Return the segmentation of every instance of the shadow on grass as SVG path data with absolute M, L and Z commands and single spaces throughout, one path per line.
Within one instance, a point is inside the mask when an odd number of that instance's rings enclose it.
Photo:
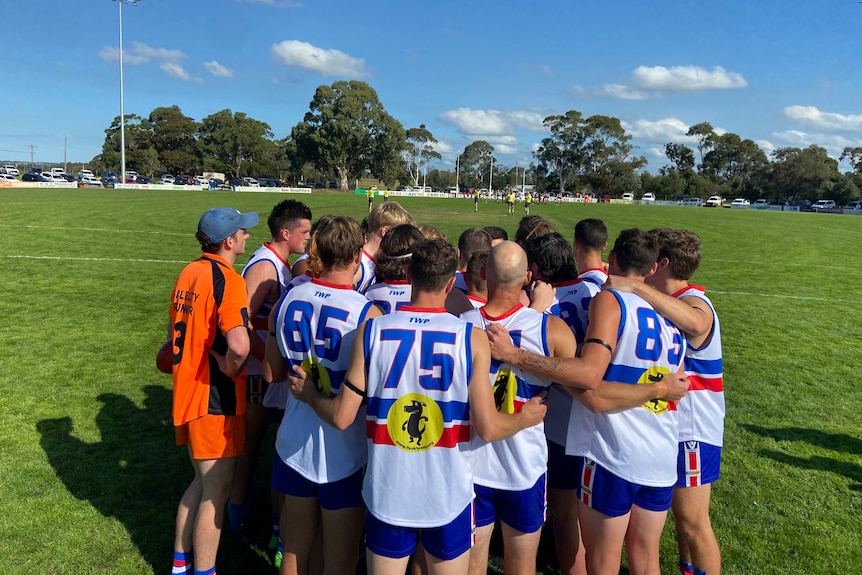
M 862 455 L 862 440 L 845 434 L 828 433 L 813 429 L 797 428 L 796 427 L 771 429 L 745 423 L 742 427 L 753 433 L 779 441 L 803 442 L 821 448 L 853 455 Z M 807 458 L 803 458 L 772 450 L 762 450 L 760 454 L 782 463 L 802 468 L 841 474 L 855 483 L 849 487 L 855 491 L 862 491 L 862 466 L 821 456 L 814 456 Z
M 139 407 L 126 397 L 108 392 L 97 398 L 104 405 L 94 419 L 101 433 L 101 442 L 89 443 L 79 440 L 70 417 L 42 420 L 36 425 L 41 437 L 41 445 L 58 476 L 73 496 L 89 503 L 106 517 L 113 517 L 122 522 L 143 558 L 157 574 L 170 573 L 176 507 L 193 474 L 185 449 L 175 446 L 173 429 L 169 417 L 171 410 L 171 390 L 158 386 L 147 386 L 143 409 Z M 218 560 L 220 573 L 264 573 L 275 572 L 269 561 L 253 548 L 248 547 L 224 532 Z

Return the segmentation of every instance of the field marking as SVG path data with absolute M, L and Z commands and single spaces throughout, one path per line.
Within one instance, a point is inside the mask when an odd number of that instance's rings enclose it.
M 724 295 L 734 295 L 754 297 L 758 297 L 812 301 L 827 302 L 842 303 L 858 305 L 862 305 L 862 301 L 806 296 L 801 296 L 782 294 L 762 294 L 745 292 L 727 291 L 709 289 L 707 292 Z
M 0 224 L 0 227 L 14 227 L 18 229 L 23 228 L 68 231 L 80 231 L 103 232 L 114 232 L 140 234 L 153 234 L 179 236 L 188 236 L 189 232 L 176 232 L 152 230 L 137 230 L 94 228 L 78 227 L 45 226 L 27 225 L 5 224 Z
M 771 261 L 763 261 L 752 264 L 750 260 L 743 261 L 739 260 L 712 258 L 710 258 L 706 261 L 711 262 L 738 264 L 748 266 L 752 265 L 757 266 L 788 266 L 807 267 L 806 264 L 789 262 L 784 262 L 775 260 Z M 857 266 L 856 267 L 829 265 L 818 265 L 818 268 L 848 271 L 859 271 L 861 268 Z
M 185 264 L 190 263 L 190 260 L 169 260 L 147 259 L 115 258 L 81 257 L 55 256 L 40 256 L 24 255 L 0 254 L 0 258 L 15 259 L 53 260 L 72 261 L 95 261 L 118 262 L 145 263 Z

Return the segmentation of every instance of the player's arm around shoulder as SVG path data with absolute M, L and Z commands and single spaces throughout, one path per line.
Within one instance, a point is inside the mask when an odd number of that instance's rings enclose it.
M 341 384 L 339 392 L 335 397 L 323 396 L 309 376 L 300 368 L 294 366 L 293 373 L 288 376 L 292 393 L 296 399 L 307 403 L 324 422 L 340 430 L 344 430 L 353 423 L 366 394 L 364 334 L 367 322 L 362 322 L 358 327 L 350 352 L 350 365 Z
M 490 369 L 490 352 L 487 337 L 481 329 L 474 327 L 472 331 L 473 369 L 468 389 L 472 427 L 483 441 L 488 442 L 507 438 L 526 428 L 536 425 L 542 421 L 547 411 L 543 397 L 536 396 L 526 403 L 519 412 L 511 415 L 497 412 L 489 377 Z

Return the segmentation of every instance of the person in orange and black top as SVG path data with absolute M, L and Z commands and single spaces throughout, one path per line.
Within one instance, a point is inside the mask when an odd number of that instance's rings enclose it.
M 248 303 L 245 280 L 232 267 L 236 257 L 244 252 L 249 228 L 258 224 L 258 215 L 253 212 L 243 214 L 232 208 L 213 208 L 201 215 L 196 236 L 202 247 L 203 255 L 186 266 L 180 274 L 173 289 L 169 314 L 173 346 L 173 404 L 172 415 L 177 445 L 187 445 L 195 477 L 180 500 L 177 513 L 172 573 L 214 573 L 220 534 L 237 458 L 244 449 L 246 398 L 245 361 L 250 349 Z

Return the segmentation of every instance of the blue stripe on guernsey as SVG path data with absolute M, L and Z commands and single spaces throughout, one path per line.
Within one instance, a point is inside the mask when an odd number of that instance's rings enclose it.
M 362 310 L 359 316 L 358 322 L 356 323 L 362 323 L 365 319 L 367 315 L 373 304 L 374 303 L 369 301 Z
M 722 374 L 723 370 L 722 358 L 711 360 L 691 358 L 687 355 L 684 359 L 684 368 L 686 372 L 693 372 L 703 375 Z
M 545 356 L 550 356 L 547 338 L 547 329 L 548 315 L 543 314 L 542 319 L 541 334 L 542 342 L 542 346 Z
M 437 404 L 441 410 L 444 422 L 449 423 L 456 421 L 466 422 L 469 421 L 469 405 L 465 402 L 452 401 L 448 402 L 442 402 L 438 401 Z M 367 403 L 367 418 L 386 419 L 390 409 L 397 399 L 385 399 L 374 397 L 369 397 Z
M 624 302 L 621 296 L 617 292 L 613 290 L 608 290 L 613 294 L 617 300 L 620 306 L 621 310 L 621 317 L 618 328 L 617 341 L 621 338 L 625 326 L 627 314 L 626 313 L 626 307 Z M 612 381 L 617 381 L 615 380 L 609 380 Z
M 366 359 L 370 356 L 371 350 L 371 339 L 370 335 L 374 318 L 370 318 L 365 324 L 364 331 L 362 335 L 363 339 L 363 354 Z M 368 390 L 368 374 L 369 364 L 366 360 L 365 365 L 366 391 L 366 395 Z
M 607 369 L 604 375 L 603 380 L 608 381 L 633 384 L 637 384 L 640 378 L 645 371 L 643 367 L 633 367 L 615 364 L 610 364 Z
M 472 370 L 473 366 L 472 361 L 473 356 L 472 351 L 472 334 L 473 324 L 468 321 L 465 336 L 465 358 L 467 359 L 466 366 L 466 378 L 468 387 L 472 377 Z

